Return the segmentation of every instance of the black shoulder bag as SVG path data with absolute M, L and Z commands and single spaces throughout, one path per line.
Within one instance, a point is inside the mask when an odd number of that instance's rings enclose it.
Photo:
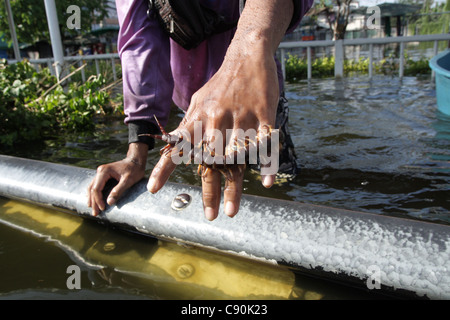
M 216 34 L 229 30 L 237 25 L 237 21 L 227 22 L 224 17 L 220 15 L 216 12 L 200 4 L 198 0 L 149 0 L 149 14 L 155 12 L 161 24 L 171 38 L 185 49 L 189 50 L 196 47 L 204 40 L 210 36 Z

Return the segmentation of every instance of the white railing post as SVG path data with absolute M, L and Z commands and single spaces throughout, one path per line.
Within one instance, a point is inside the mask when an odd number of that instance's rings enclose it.
M 113 75 L 113 80 L 116 81 L 117 79 L 115 64 L 115 61 L 113 57 L 112 56 L 111 60 Z
M 49 68 L 50 72 L 51 75 L 55 76 L 55 69 L 53 67 L 52 59 L 48 58 L 46 59 L 47 67 Z M 58 80 L 59 82 L 59 79 Z
M 438 53 L 438 41 L 436 41 L 438 40 L 434 41 L 434 44 L 433 53 L 435 57 Z M 431 73 L 432 78 L 433 82 L 435 78 L 435 72 L 436 71 L 432 70 L 432 75 Z
M 81 71 L 82 82 L 84 83 L 85 81 L 86 83 L 86 79 L 84 67 Z M 83 60 L 80 59 L 79 62 L 78 66 L 79 65 L 80 68 L 83 64 Z
M 307 48 L 307 79 L 310 80 L 311 80 L 312 76 L 312 69 L 311 52 L 311 48 L 309 45 Z
M 335 43 L 335 77 L 339 78 L 343 77 L 344 69 L 344 49 L 343 40 L 336 40 Z
M 399 71 L 399 75 L 400 79 L 402 79 L 404 75 L 404 42 L 401 42 L 400 45 L 400 52 Z
M 100 75 L 100 71 L 98 59 L 95 59 L 96 73 L 97 77 L 98 76 Z

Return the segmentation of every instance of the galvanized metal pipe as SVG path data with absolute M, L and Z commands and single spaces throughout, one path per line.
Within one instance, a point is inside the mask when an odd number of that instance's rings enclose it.
M 338 209 L 246 195 L 242 197 L 240 213 L 232 219 L 223 214 L 211 222 L 205 219 L 203 213 L 201 189 L 193 186 L 168 183 L 156 194 L 148 193 L 145 180 L 137 184 L 115 205 L 106 209 L 97 219 L 137 232 L 160 238 L 178 241 L 272 263 L 286 265 L 298 271 L 363 287 L 395 294 L 436 299 L 450 299 L 450 227 L 443 225 Z M 95 174 L 94 170 L 0 155 L 0 195 L 15 199 L 21 199 L 42 205 L 70 210 L 82 216 L 90 217 L 90 210 L 87 206 L 86 189 Z M 191 200 L 183 209 L 171 207 L 174 200 L 180 194 L 191 195 Z

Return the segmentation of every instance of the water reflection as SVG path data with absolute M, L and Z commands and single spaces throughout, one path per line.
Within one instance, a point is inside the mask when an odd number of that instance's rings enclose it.
M 85 299 L 89 298 L 154 299 L 298 299 L 377 298 L 377 296 L 295 274 L 288 269 L 245 259 L 162 241 L 134 234 L 126 233 L 68 213 L 48 210 L 28 204 L 8 200 L 3 198 L 0 202 L 0 224 L 1 238 L 0 266 L 2 266 L 2 281 L 0 285 L 0 298 L 26 298 L 51 299 L 70 298 Z M 69 290 L 67 286 L 68 273 L 67 268 L 75 264 L 82 269 L 80 290 Z
M 423 219 L 446 223 L 450 222 L 449 210 L 450 204 L 447 197 L 450 173 L 450 164 L 448 160 L 448 133 L 450 122 L 437 111 L 434 89 L 431 79 L 378 77 L 371 80 L 366 78 L 306 82 L 287 86 L 291 109 L 291 130 L 303 170 L 299 178 L 287 186 L 291 199 L 377 213 Z

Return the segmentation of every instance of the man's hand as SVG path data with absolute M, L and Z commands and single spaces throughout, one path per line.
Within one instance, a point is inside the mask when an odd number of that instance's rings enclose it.
M 239 22 L 237 30 L 221 67 L 208 83 L 193 95 L 189 108 L 183 120 L 176 131 L 185 130 L 194 138 L 194 122 L 201 121 L 203 130 L 202 135 L 206 132 L 207 137 L 210 130 L 217 129 L 222 132 L 222 137 L 226 137 L 226 129 L 233 129 L 233 133 L 238 129 L 246 130 L 251 129 L 259 130 L 267 126 L 274 127 L 279 96 L 279 87 L 276 64 L 274 58 L 275 52 L 291 20 L 293 9 L 292 0 L 248 0 Z M 206 219 L 213 220 L 217 217 L 221 198 L 221 173 L 216 170 L 208 170 L 202 180 L 203 202 Z M 242 192 L 244 171 L 237 167 L 233 167 L 232 180 L 227 180 L 224 191 L 224 204 L 225 213 L 232 218 L 238 211 Z M 156 193 L 166 182 L 176 166 L 170 156 L 162 156 L 152 173 L 148 185 L 149 192 Z M 262 176 L 263 185 L 268 188 L 274 183 L 275 175 Z
M 112 189 L 107 199 L 108 206 L 116 203 L 126 190 L 139 181 L 144 177 L 147 157 L 148 147 L 145 143 L 130 143 L 126 159 L 108 164 L 102 165 L 98 167 L 96 176 L 90 184 L 87 191 L 88 201 L 88 206 L 92 208 L 92 215 L 97 216 L 106 206 L 102 192 L 108 180 L 113 179 L 117 180 L 118 184 Z

